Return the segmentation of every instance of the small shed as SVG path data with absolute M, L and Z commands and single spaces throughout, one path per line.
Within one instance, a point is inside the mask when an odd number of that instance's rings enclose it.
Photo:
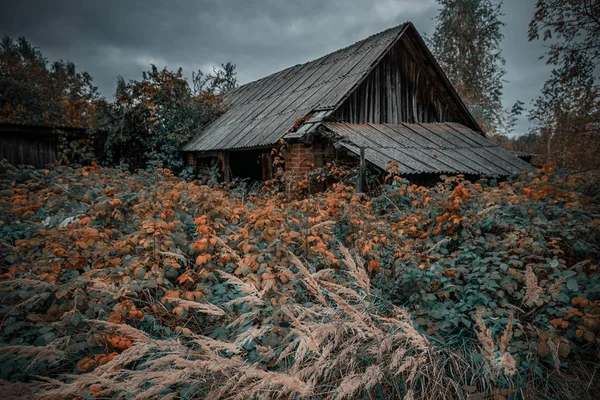
M 313 169 L 322 165 L 338 151 L 332 151 L 332 143 L 350 155 L 358 156 L 362 147 L 367 162 L 376 169 L 385 169 L 387 162 L 395 161 L 403 175 L 441 174 L 466 174 L 478 176 L 510 176 L 532 168 L 529 164 L 489 141 L 442 71 L 411 22 L 384 31 L 313 61 L 292 67 L 239 87 L 224 96 L 228 111 L 207 127 L 183 147 L 186 159 L 191 166 L 217 159 L 225 182 L 234 176 L 268 179 L 271 173 L 271 149 L 283 139 L 287 145 L 285 160 L 286 174 L 293 179 L 302 179 Z
M 59 148 L 61 141 L 71 141 L 87 137 L 85 128 L 62 126 L 55 126 L 33 125 L 14 123 L 0 123 L 0 160 L 5 159 L 13 165 L 31 165 L 37 168 L 42 168 L 57 161 L 60 155 L 60 150 Z

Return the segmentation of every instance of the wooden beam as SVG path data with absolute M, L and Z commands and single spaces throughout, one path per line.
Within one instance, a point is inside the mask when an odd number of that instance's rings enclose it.
M 359 171 L 356 184 L 356 192 L 358 193 L 362 193 L 366 167 L 365 154 L 365 149 L 364 147 L 360 147 L 360 158 Z
M 272 165 L 272 158 L 269 152 L 265 153 L 262 153 L 261 156 L 262 176 L 262 180 L 265 181 L 269 180 L 273 178 Z
M 227 151 L 220 151 L 218 154 L 218 163 L 219 169 L 221 173 L 222 179 L 224 183 L 230 183 L 230 175 L 229 156 L 229 152 Z

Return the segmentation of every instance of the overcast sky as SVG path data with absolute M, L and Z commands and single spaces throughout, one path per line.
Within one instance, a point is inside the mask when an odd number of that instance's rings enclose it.
M 237 65 L 238 77 L 241 84 L 255 80 L 289 66 L 309 61 L 405 21 L 412 21 L 421 34 L 432 35 L 438 6 L 434 0 L 299 0 L 295 1 L 273 0 L 178 0 L 167 1 L 151 0 L 64 0 L 42 1 L 22 0 L 14 1 L 0 0 L 0 33 L 13 37 L 24 36 L 50 60 L 67 59 L 74 62 L 80 70 L 89 71 L 104 96 L 112 98 L 118 74 L 127 79 L 139 79 L 143 70 L 149 69 L 151 63 L 175 69 L 181 66 L 188 75 L 194 70 L 210 71 L 212 66 L 230 61 Z M 505 0 L 503 7 L 505 27 L 502 50 L 506 63 L 504 106 L 509 108 L 518 98 L 528 106 L 537 96 L 550 71 L 539 58 L 544 52 L 544 44 L 527 42 L 527 27 L 533 13 L 535 0 Z M 517 125 L 516 134 L 526 132 L 529 125 L 524 116 Z

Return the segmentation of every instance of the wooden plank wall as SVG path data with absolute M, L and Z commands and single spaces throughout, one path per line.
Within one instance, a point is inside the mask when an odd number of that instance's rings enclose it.
M 415 49 L 409 47 L 411 43 L 400 40 L 391 49 L 376 67 L 330 118 L 330 120 L 353 123 L 387 123 L 394 124 L 401 123 L 460 122 L 454 112 L 456 105 L 449 103 L 447 94 L 440 87 L 440 82 L 432 77 L 431 72 Z
M 20 132 L 9 133 L 4 131 L 0 137 L 0 159 L 5 159 L 13 165 L 32 165 L 37 168 L 42 168 L 56 161 L 57 157 L 57 140 L 56 136 L 44 135 L 36 135 L 24 134 Z

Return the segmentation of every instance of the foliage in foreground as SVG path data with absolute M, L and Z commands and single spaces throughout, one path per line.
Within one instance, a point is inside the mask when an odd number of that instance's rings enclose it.
M 397 177 L 375 198 L 358 197 L 351 188 L 339 185 L 328 192 L 298 200 L 281 193 L 241 196 L 235 188 L 214 189 L 174 178 L 168 171 L 131 173 L 91 166 L 81 169 L 19 170 L 3 165 L 0 187 L 1 275 L 0 376 L 5 394 L 51 398 L 224 398 L 279 397 L 351 398 L 357 396 L 423 398 L 592 398 L 597 385 L 600 290 L 598 267 L 600 245 L 598 195 L 577 180 L 559 181 L 548 170 L 511 182 L 484 181 L 473 183 L 451 177 L 432 188 L 416 187 Z

